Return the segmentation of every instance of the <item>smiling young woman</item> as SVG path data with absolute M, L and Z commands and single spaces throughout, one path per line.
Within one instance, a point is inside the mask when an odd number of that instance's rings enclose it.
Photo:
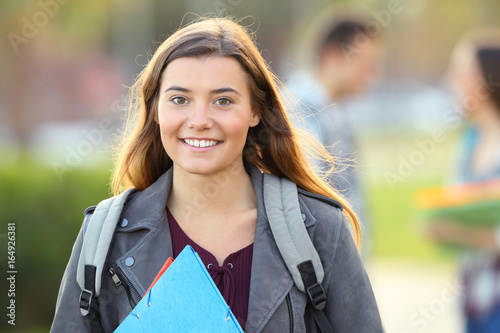
M 248 332 L 319 332 L 306 295 L 296 287 L 273 237 L 264 205 L 262 182 L 263 172 L 287 178 L 298 185 L 300 208 L 308 233 L 324 267 L 323 285 L 327 298 L 324 313 L 337 332 L 383 332 L 372 288 L 355 245 L 361 243 L 359 222 L 349 205 L 338 193 L 315 174 L 308 164 L 279 95 L 276 81 L 246 30 L 232 20 L 219 18 L 202 20 L 182 28 L 161 44 L 133 87 L 129 126 L 118 152 L 112 183 L 116 195 L 129 188 L 136 188 L 120 215 L 128 222 L 116 230 L 106 263 L 119 265 L 125 257 L 131 258 L 126 279 L 135 290 L 145 291 L 168 256 L 175 258 L 186 245 L 191 245 L 199 255 L 241 326 Z M 80 316 L 76 299 L 80 290 L 74 278 L 83 235 L 80 233 L 62 282 L 52 331 L 65 331 L 67 319 L 84 330 L 90 327 L 89 319 Z M 105 331 L 113 331 L 128 314 L 135 300 L 124 290 L 118 290 L 110 276 L 102 276 L 102 287 L 112 291 L 111 301 L 99 305 L 100 323 Z M 319 147 L 316 153 L 330 159 Z

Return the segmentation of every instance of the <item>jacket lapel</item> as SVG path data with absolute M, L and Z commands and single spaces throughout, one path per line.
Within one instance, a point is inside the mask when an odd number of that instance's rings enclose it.
M 282 258 L 273 238 L 265 211 L 263 199 L 263 176 L 257 168 L 252 166 L 251 171 L 251 175 L 258 201 L 258 212 L 253 250 L 252 269 L 250 287 L 250 295 L 245 332 L 256 333 L 262 330 L 278 307 L 284 300 L 293 285 L 293 280 Z
M 143 295 L 167 259 L 173 255 L 171 237 L 165 208 L 172 182 L 173 170 L 171 167 L 167 172 L 162 175 L 156 182 L 146 189 L 136 194 L 131 200 L 122 214 L 122 218 L 126 218 L 128 222 L 127 226 L 119 231 L 137 234 L 136 243 L 131 249 L 117 259 L 116 263 L 121 269 L 132 283 L 139 293 Z

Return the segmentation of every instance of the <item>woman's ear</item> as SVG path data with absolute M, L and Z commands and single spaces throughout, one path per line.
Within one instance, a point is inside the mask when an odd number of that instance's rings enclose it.
M 252 118 L 250 120 L 250 127 L 254 127 L 258 125 L 260 121 L 260 114 L 256 112 L 252 112 Z
M 153 118 L 155 122 L 159 125 L 159 105 L 158 98 L 155 98 L 152 103 L 151 106 L 151 111 L 154 112 Z

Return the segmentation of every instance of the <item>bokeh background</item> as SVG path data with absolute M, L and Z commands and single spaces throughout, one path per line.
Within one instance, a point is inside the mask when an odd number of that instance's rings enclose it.
M 47 332 L 53 316 L 59 283 L 86 208 L 109 196 L 109 179 L 112 166 L 111 146 L 122 130 L 126 89 L 145 64 L 157 45 L 180 26 L 209 13 L 238 16 L 254 32 L 262 54 L 279 77 L 285 81 L 296 71 L 311 64 L 313 47 L 319 26 L 333 14 L 355 13 L 384 28 L 385 47 L 380 77 L 353 112 L 359 144 L 358 165 L 369 206 L 371 244 L 364 256 L 387 331 L 399 333 L 426 332 L 461 332 L 462 319 L 459 310 L 461 285 L 458 281 L 457 256 L 423 237 L 414 200 L 415 191 L 444 183 L 450 171 L 461 123 L 447 121 L 444 116 L 455 106 L 443 81 L 453 46 L 466 32 L 479 27 L 495 27 L 500 16 L 500 2 L 495 0 L 308 0 L 187 0 L 183 1 L 151 0 L 1 0 L 0 8 L 0 233 L 2 276 L 6 275 L 7 251 L 7 223 L 16 223 L 16 327 L 10 327 L 3 312 L 0 331 Z M 432 138 L 433 131 L 443 129 L 447 139 L 422 149 L 422 143 Z M 6 277 L 1 277 L 0 291 L 2 313 L 8 306 Z M 400 176 L 396 182 L 390 175 Z

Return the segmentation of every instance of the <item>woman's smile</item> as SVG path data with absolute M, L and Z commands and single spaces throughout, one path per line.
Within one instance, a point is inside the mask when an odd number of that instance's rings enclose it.
M 183 138 L 179 140 L 193 151 L 200 152 L 208 151 L 212 148 L 219 145 L 223 143 L 223 141 L 221 141 L 213 139 L 205 139 L 187 138 Z

